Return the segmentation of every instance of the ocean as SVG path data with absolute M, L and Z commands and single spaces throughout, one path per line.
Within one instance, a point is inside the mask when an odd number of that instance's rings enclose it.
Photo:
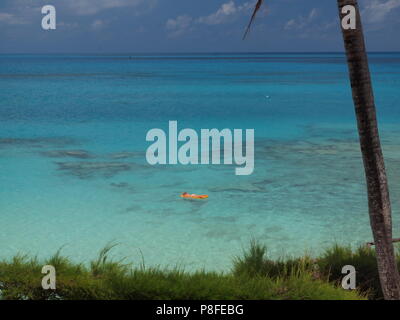
M 116 243 L 112 256 L 140 265 L 143 259 L 147 266 L 180 267 L 186 270 L 229 270 L 232 260 L 254 239 L 266 244 L 270 258 L 305 254 L 317 254 L 334 243 L 356 246 L 372 240 L 368 216 L 366 189 L 346 62 L 343 54 L 259 54 L 58 55 L 0 55 L 0 258 L 8 259 L 19 253 L 42 258 L 49 257 L 62 247 L 61 253 L 78 262 L 89 262 L 108 243 Z M 147 132 L 155 127 L 167 130 L 169 121 L 177 121 L 179 129 L 255 129 L 255 167 L 252 176 L 236 176 L 232 165 L 150 165 L 146 162 Z M 369 56 L 393 207 L 394 235 L 400 236 L 400 126 L 400 53 L 371 53 Z M 209 199 L 201 201 L 185 201 L 179 197 L 182 192 L 209 194 Z

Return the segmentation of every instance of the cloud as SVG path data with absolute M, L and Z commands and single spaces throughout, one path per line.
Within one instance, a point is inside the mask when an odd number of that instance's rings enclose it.
M 197 23 L 202 23 L 210 25 L 214 25 L 226 23 L 231 21 L 238 16 L 241 12 L 248 10 L 254 6 L 247 2 L 242 5 L 236 6 L 235 1 L 229 1 L 221 6 L 217 11 L 207 16 L 204 16 L 197 19 Z
M 181 15 L 174 19 L 167 19 L 166 27 L 169 32 L 168 37 L 177 37 L 187 33 L 193 30 L 196 25 L 218 25 L 222 24 L 229 23 L 237 19 L 242 13 L 246 13 L 254 8 L 254 2 L 246 2 L 241 5 L 236 5 L 234 1 L 232 0 L 223 4 L 214 12 L 206 16 L 202 16 L 197 18 L 194 18 L 188 15 Z
M 170 19 L 168 20 L 166 25 L 167 29 L 172 30 L 183 28 L 185 28 L 189 26 L 193 19 L 189 16 L 187 15 L 184 15 L 180 16 L 175 19 Z
M 56 1 L 55 6 L 58 11 L 66 11 L 75 15 L 93 15 L 105 10 L 131 7 L 136 9 L 139 14 L 146 10 L 154 8 L 157 4 L 159 0 L 67 0 L 65 1 Z M 42 7 L 47 3 L 39 3 L 44 1 L 42 0 L 7 0 L 11 3 L 8 6 L 13 13 L 31 11 L 32 9 L 40 11 Z
M 306 17 L 302 16 L 297 17 L 299 18 L 289 20 L 285 25 L 284 29 L 287 30 L 291 30 L 295 29 L 299 30 L 305 28 L 312 23 L 319 14 L 317 9 L 315 8 L 314 7 Z
M 8 23 L 12 21 L 13 21 L 14 17 L 12 14 L 4 13 L 0 13 L 0 22 L 4 22 Z
M 89 0 L 82 0 L 76 1 L 69 1 L 68 5 L 76 14 L 81 15 L 93 15 L 99 12 L 107 9 L 111 9 L 127 7 L 134 7 L 145 6 L 152 7 L 156 4 L 156 0 L 95 0 L 97 1 Z
M 93 21 L 91 25 L 91 28 L 95 30 L 99 30 L 103 28 L 106 24 L 106 22 L 100 19 L 97 19 Z
M 385 20 L 392 11 L 400 6 L 400 0 L 390 0 L 383 2 L 379 0 L 369 0 L 362 11 L 362 15 L 367 23 L 380 23 L 385 21 Z
M 25 24 L 28 22 L 18 17 L 13 14 L 5 13 L 0 13 L 0 23 L 4 24 L 13 25 L 20 25 Z
M 332 36 L 332 32 L 335 31 L 336 32 L 339 25 L 339 21 L 337 17 L 333 19 L 325 17 L 320 9 L 314 8 L 309 11 L 308 15 L 300 15 L 296 18 L 292 19 L 288 21 L 284 25 L 284 30 L 289 31 L 291 37 L 298 39 L 312 39 L 316 40 L 327 39 Z
M 77 22 L 67 23 L 69 22 L 59 21 L 61 22 L 57 22 L 57 28 L 70 29 L 75 29 L 79 27 L 79 24 Z
M 167 24 L 166 22 L 166 27 L 169 32 L 168 36 L 171 37 L 177 37 L 191 30 L 191 26 L 193 19 L 191 16 L 186 15 L 183 15 L 179 16 L 175 19 L 168 19 Z

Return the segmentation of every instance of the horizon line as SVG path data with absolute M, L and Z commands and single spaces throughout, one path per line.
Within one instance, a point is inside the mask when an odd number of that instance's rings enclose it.
M 182 52 L 161 52 L 152 51 L 148 52 L 0 52 L 0 55 L 204 55 L 208 54 L 212 55 L 235 54 L 239 55 L 242 54 L 304 54 L 345 54 L 345 51 L 231 51 L 215 51 L 193 52 L 187 51 L 189 52 L 180 51 Z M 367 53 L 396 53 L 400 53 L 400 51 L 367 51 Z

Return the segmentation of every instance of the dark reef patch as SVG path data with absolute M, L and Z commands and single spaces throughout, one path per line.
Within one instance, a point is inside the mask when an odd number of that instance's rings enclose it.
M 210 220 L 216 223 L 236 223 L 238 219 L 238 217 L 234 216 L 218 216 L 207 219 Z
M 44 137 L 45 138 L 0 138 L 0 147 L 14 147 L 37 148 L 60 148 L 72 145 L 77 144 L 76 140 L 71 138 L 63 137 L 48 138 Z
M 121 183 L 110 183 L 110 185 L 113 189 L 118 190 L 119 190 L 131 193 L 135 193 L 135 191 L 136 191 L 134 187 L 128 183 L 124 182 L 119 182 Z
M 58 170 L 65 172 L 71 175 L 81 179 L 85 179 L 97 177 L 110 178 L 114 176 L 119 173 L 128 171 L 132 169 L 133 164 L 114 162 L 57 162 Z
M 144 158 L 145 156 L 145 152 L 116 152 L 118 153 L 113 153 L 109 155 L 109 158 L 117 160 L 121 159 L 138 158 Z
M 50 151 L 44 151 L 39 153 L 46 157 L 55 158 L 66 158 L 68 157 L 80 159 L 89 159 L 95 157 L 88 152 L 89 151 L 81 150 L 52 150 Z
M 120 182 L 122 183 L 111 183 L 110 186 L 117 188 L 128 188 L 129 186 L 129 184 L 124 182 Z
M 120 214 L 125 214 L 138 212 L 144 209 L 141 206 L 137 205 L 133 205 L 121 211 Z

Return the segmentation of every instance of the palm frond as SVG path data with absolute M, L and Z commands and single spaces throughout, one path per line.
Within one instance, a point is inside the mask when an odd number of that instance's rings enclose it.
M 250 31 L 251 27 L 251 26 L 255 18 L 257 13 L 261 7 L 262 3 L 263 5 L 264 0 L 258 0 L 257 2 L 251 18 L 246 30 L 246 31 L 243 37 L 243 41 L 247 36 Z

